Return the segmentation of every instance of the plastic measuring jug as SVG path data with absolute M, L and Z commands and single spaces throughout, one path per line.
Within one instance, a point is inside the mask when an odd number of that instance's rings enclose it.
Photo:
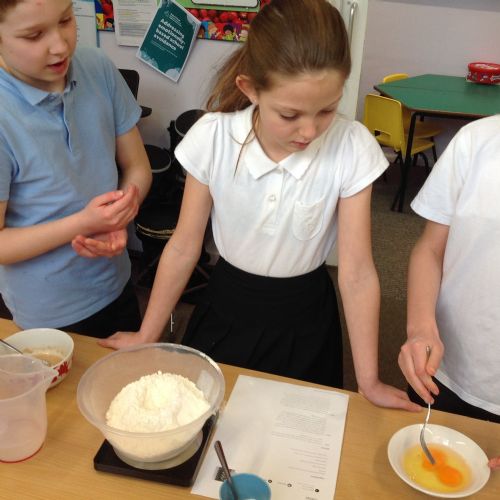
M 0 462 L 14 462 L 23 460 L 32 456 L 41 448 L 45 439 L 47 430 L 47 416 L 45 395 L 53 377 L 57 375 L 57 371 L 44 365 L 42 361 L 28 356 L 13 354 L 11 355 L 0 355 Z

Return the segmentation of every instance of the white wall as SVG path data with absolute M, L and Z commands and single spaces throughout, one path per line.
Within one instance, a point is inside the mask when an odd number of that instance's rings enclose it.
M 117 67 L 134 69 L 138 70 L 141 76 L 138 99 L 139 103 L 152 108 L 154 113 L 139 122 L 139 127 L 145 143 L 169 147 L 169 138 L 166 130 L 171 120 L 175 120 L 182 112 L 191 109 L 203 107 L 212 78 L 216 73 L 218 64 L 240 44 L 235 43 L 205 40 L 196 40 L 181 77 L 177 83 L 170 80 L 136 58 L 137 47 L 117 46 L 114 33 L 108 32 L 99 32 L 99 40 L 100 46 L 111 58 Z
M 474 61 L 500 62 L 500 0 L 370 0 L 358 102 L 358 120 L 362 117 L 363 103 L 365 94 L 375 91 L 372 86 L 381 80 L 385 74 L 404 72 L 413 75 L 428 73 L 466 76 L 468 63 Z M 442 150 L 451 136 L 463 122 L 455 120 L 442 120 L 449 133 L 438 139 L 438 152 Z

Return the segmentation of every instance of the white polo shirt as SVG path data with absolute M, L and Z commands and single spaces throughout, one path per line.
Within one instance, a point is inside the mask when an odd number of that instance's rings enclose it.
M 470 123 L 460 130 L 441 156 L 424 185 L 411 205 L 418 214 L 429 220 L 449 226 L 449 233 L 444 256 L 442 281 L 436 309 L 436 316 L 441 338 L 445 347 L 445 353 L 436 377 L 466 402 L 500 416 L 500 204 L 499 200 L 500 172 L 500 114 Z
M 328 130 L 308 146 L 306 150 L 292 154 L 277 164 L 267 157 L 256 138 L 241 149 L 251 130 L 253 105 L 244 110 L 233 113 L 207 113 L 195 123 L 175 150 L 176 156 L 183 167 L 200 182 L 208 186 L 214 203 L 211 216 L 214 241 L 221 256 L 237 268 L 260 276 L 287 277 L 301 275 L 317 268 L 325 261 L 337 237 L 337 205 L 339 198 L 352 196 L 371 184 L 387 167 L 388 163 L 375 139 L 362 124 L 336 117 Z

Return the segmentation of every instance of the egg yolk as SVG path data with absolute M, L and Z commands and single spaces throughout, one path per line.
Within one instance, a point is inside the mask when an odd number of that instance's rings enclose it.
M 429 470 L 433 470 L 440 466 L 444 465 L 446 463 L 446 459 L 445 454 L 441 451 L 435 448 L 436 447 L 429 446 L 429 450 L 435 460 L 435 465 L 431 464 L 426 455 L 424 453 L 422 460 L 422 465 L 424 469 Z
M 449 486 L 456 486 L 460 485 L 463 479 L 463 476 L 461 472 L 455 468 L 445 464 L 443 464 L 437 468 L 436 474 L 441 482 Z
M 463 491 L 471 481 L 471 469 L 460 454 L 446 446 L 432 443 L 429 448 L 435 460 L 434 466 L 428 461 L 419 443 L 408 449 L 404 455 L 403 464 L 403 468 L 410 479 L 414 482 L 430 491 L 444 493 Z
M 447 464 L 447 459 L 445 453 L 429 445 L 429 449 L 436 463 L 432 464 L 424 453 L 422 460 L 422 467 L 426 470 L 434 471 L 440 481 L 445 485 L 454 487 L 460 485 L 463 480 L 463 475 L 459 470 Z

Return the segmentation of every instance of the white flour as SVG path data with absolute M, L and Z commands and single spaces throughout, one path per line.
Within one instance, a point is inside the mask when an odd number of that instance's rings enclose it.
M 191 422 L 208 410 L 210 406 L 202 391 L 198 389 L 192 381 L 180 375 L 158 372 L 154 374 L 144 376 L 122 388 L 112 401 L 106 414 L 107 425 L 118 429 L 131 432 L 157 432 L 174 429 L 187 424 Z

